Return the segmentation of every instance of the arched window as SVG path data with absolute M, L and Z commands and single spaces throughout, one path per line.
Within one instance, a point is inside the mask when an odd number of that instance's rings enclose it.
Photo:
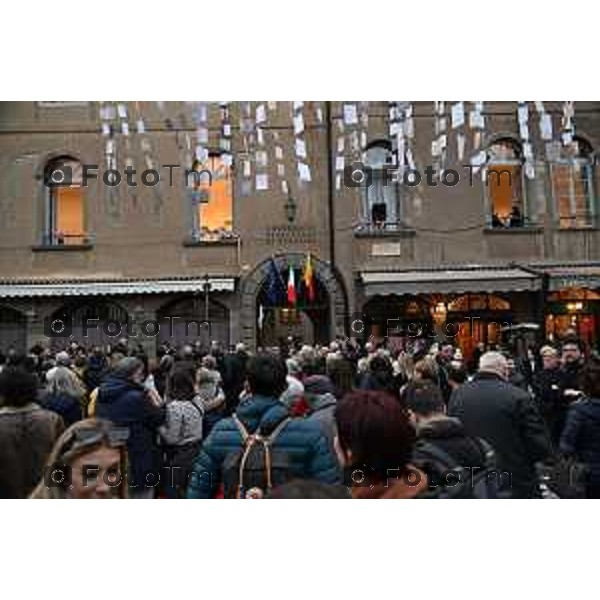
M 80 245 L 88 242 L 85 231 L 85 223 L 84 200 L 82 182 L 82 167 L 79 161 L 71 157 L 59 157 L 48 162 L 44 172 L 44 184 L 47 190 L 46 194 L 44 228 L 42 244 L 47 245 Z
M 389 142 L 377 142 L 368 147 L 366 151 L 365 166 L 371 169 L 371 178 L 370 185 L 365 185 L 363 197 L 363 221 L 372 227 L 380 229 L 396 229 L 400 220 L 399 207 L 399 192 L 397 182 L 393 180 L 392 170 L 396 164 Z
M 520 145 L 516 141 L 509 138 L 502 138 L 491 144 L 488 149 L 487 172 L 484 180 L 489 206 L 487 217 L 488 225 L 495 227 L 520 227 L 525 224 L 526 212 L 525 200 L 523 192 L 523 159 Z
M 552 187 L 556 213 L 560 228 L 569 228 L 590 227 L 594 224 L 596 211 L 594 191 L 592 149 L 588 143 L 579 138 L 575 138 L 572 146 L 563 149 L 564 153 L 562 157 L 551 165 Z
M 223 155 L 216 153 L 211 153 L 205 163 L 195 161 L 191 170 L 195 172 L 189 175 L 187 185 L 191 187 L 192 209 L 192 240 L 197 241 L 215 241 L 232 237 L 233 221 L 232 166 L 223 159 Z

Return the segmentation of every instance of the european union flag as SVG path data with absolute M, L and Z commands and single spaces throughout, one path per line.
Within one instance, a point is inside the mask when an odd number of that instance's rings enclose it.
M 271 257 L 270 261 L 268 278 L 266 284 L 266 297 L 268 305 L 273 306 L 278 306 L 282 304 L 285 296 L 284 289 L 281 276 L 273 259 Z

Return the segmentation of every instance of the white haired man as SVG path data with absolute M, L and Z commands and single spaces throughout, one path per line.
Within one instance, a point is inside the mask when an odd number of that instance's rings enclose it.
M 509 383 L 509 368 L 507 359 L 500 352 L 487 352 L 480 357 L 479 369 L 473 380 L 462 385 L 453 391 L 448 410 L 448 415 L 461 420 L 468 435 L 485 439 L 493 446 L 496 452 L 499 472 L 508 471 L 511 475 L 511 495 L 515 498 L 531 498 L 539 495 L 538 479 L 535 464 L 547 458 L 550 449 L 548 434 L 543 421 L 532 398 L 529 393 Z

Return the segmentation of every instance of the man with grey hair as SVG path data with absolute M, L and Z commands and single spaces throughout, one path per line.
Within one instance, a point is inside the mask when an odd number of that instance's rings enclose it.
M 515 498 L 529 498 L 539 496 L 538 478 L 535 466 L 537 462 L 543 461 L 549 454 L 549 438 L 543 421 L 532 398 L 529 393 L 509 383 L 509 367 L 507 359 L 500 352 L 486 352 L 480 358 L 478 371 L 472 381 L 465 383 L 453 391 L 449 404 L 448 415 L 461 420 L 468 435 L 485 439 L 493 446 L 496 452 L 499 473 L 509 472 L 511 481 L 511 495 Z

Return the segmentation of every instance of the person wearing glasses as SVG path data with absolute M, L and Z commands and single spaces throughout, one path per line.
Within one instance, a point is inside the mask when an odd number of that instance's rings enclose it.
M 97 419 L 87 419 L 78 422 L 67 429 L 56 442 L 44 470 L 44 476 L 31 495 L 31 499 L 124 499 L 128 497 L 127 474 L 127 454 L 126 445 L 129 434 L 128 428 L 120 428 L 105 420 Z

